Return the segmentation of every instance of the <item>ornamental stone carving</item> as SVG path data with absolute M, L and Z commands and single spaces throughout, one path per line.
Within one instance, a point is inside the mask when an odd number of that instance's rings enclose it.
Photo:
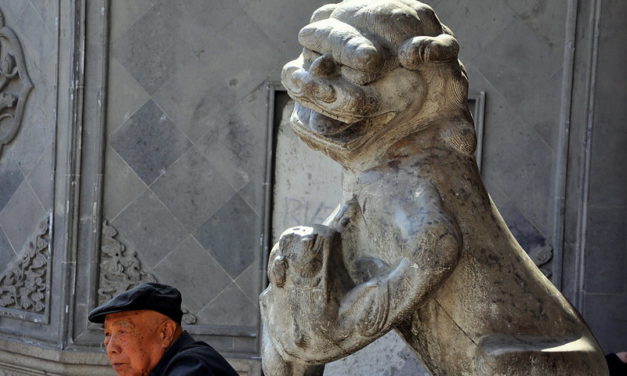
M 38 224 L 32 239 L 18 257 L 18 261 L 8 270 L 0 276 L 0 307 L 10 308 L 37 313 L 44 313 L 47 304 L 48 286 L 48 266 L 50 254 L 49 247 L 50 243 L 49 226 L 49 218 L 47 217 Z
M 0 11 L 0 158 L 2 154 L 3 147 L 12 141 L 18 132 L 22 119 L 25 102 L 33 86 L 28 75 L 20 43 L 12 29 L 5 25 L 4 17 Z
M 137 257 L 136 252 L 127 252 L 126 247 L 116 238 L 118 231 L 105 220 L 103 223 L 100 269 L 100 277 L 98 293 L 99 295 L 99 300 L 98 304 L 102 304 L 122 292 L 126 291 L 143 282 L 156 282 L 156 278 L 153 275 L 142 270 L 141 263 Z
M 142 283 L 149 282 L 158 282 L 157 278 L 152 274 L 143 270 L 141 262 L 137 256 L 136 252 L 128 252 L 125 246 L 117 239 L 118 231 L 105 220 L 102 229 L 102 237 L 99 286 L 98 292 L 99 298 L 98 304 L 102 304 L 111 299 L 116 295 L 132 288 Z M 187 325 L 196 324 L 197 318 L 184 306 L 182 306 L 183 314 L 182 322 Z
M 268 267 L 269 286 L 260 296 L 263 326 L 262 351 L 264 373 L 270 376 L 323 375 L 324 364 L 353 353 L 389 331 L 395 329 L 435 375 L 607 375 L 605 361 L 598 344 L 577 312 L 535 265 L 513 237 L 484 188 L 473 154 L 476 142 L 473 124 L 467 105 L 467 75 L 457 57 L 459 45 L 452 32 L 442 24 L 429 6 L 414 0 L 349 0 L 320 7 L 298 36 L 304 52 L 282 69 L 282 82 L 296 103 L 291 120 L 294 131 L 308 145 L 343 165 L 342 202 L 322 224 L 287 229 L 271 251 Z M 535 261 L 544 265 L 550 256 L 545 253 Z

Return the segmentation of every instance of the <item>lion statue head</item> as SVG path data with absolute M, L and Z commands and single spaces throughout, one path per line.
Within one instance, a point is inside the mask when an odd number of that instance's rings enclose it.
M 296 103 L 291 119 L 293 129 L 309 146 L 326 154 L 345 166 L 369 162 L 364 160 L 382 154 L 372 151 L 384 151 L 408 135 L 437 126 L 438 141 L 471 155 L 475 147 L 474 129 L 467 105 L 467 76 L 458 56 L 459 46 L 452 32 L 440 22 L 430 6 L 414 0 L 345 0 L 341 3 L 326 5 L 315 11 L 309 24 L 301 30 L 298 37 L 303 50 L 297 59 L 286 64 L 282 72 L 282 83 Z

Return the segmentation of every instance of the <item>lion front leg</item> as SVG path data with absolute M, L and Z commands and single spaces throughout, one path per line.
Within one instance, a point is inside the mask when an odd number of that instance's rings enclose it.
M 261 353 L 262 359 L 262 367 L 263 371 L 266 376 L 323 376 L 325 364 L 315 365 L 308 365 L 303 363 L 292 361 L 287 361 L 279 354 L 271 340 L 262 332 L 262 349 Z
M 265 374 L 281 376 L 307 376 L 322 375 L 325 363 L 339 357 L 333 346 L 333 340 L 324 334 L 324 328 L 328 328 L 337 318 L 337 303 L 345 293 L 335 275 L 341 245 L 336 231 L 324 225 L 294 227 L 285 231 L 271 253 L 268 268 L 269 286 L 260 296 L 260 304 L 263 327 L 263 365 Z

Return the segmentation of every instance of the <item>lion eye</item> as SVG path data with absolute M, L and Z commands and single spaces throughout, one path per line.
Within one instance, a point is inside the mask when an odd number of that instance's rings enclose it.
M 320 58 L 321 54 L 315 51 L 308 49 L 304 48 L 302 53 L 303 57 L 304 64 L 304 68 L 308 69 L 311 65 L 313 61 L 315 61 L 319 56 Z
M 357 70 L 344 65 L 340 68 L 342 76 L 352 83 L 358 85 L 366 85 L 374 81 L 379 77 L 379 73 L 370 73 Z

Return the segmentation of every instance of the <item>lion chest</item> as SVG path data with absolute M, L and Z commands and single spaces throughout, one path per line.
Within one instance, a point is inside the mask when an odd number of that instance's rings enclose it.
M 394 175 L 390 177 L 382 176 L 377 180 L 357 187 L 352 194 L 352 198 L 342 203 L 340 213 L 331 222 L 341 235 L 341 250 L 344 263 L 352 278 L 357 283 L 363 282 L 387 271 L 403 258 L 416 261 L 423 257 L 434 237 L 438 237 L 442 234 L 454 232 L 453 221 L 443 207 L 438 192 L 429 181 L 413 176 L 400 182 L 398 176 Z

